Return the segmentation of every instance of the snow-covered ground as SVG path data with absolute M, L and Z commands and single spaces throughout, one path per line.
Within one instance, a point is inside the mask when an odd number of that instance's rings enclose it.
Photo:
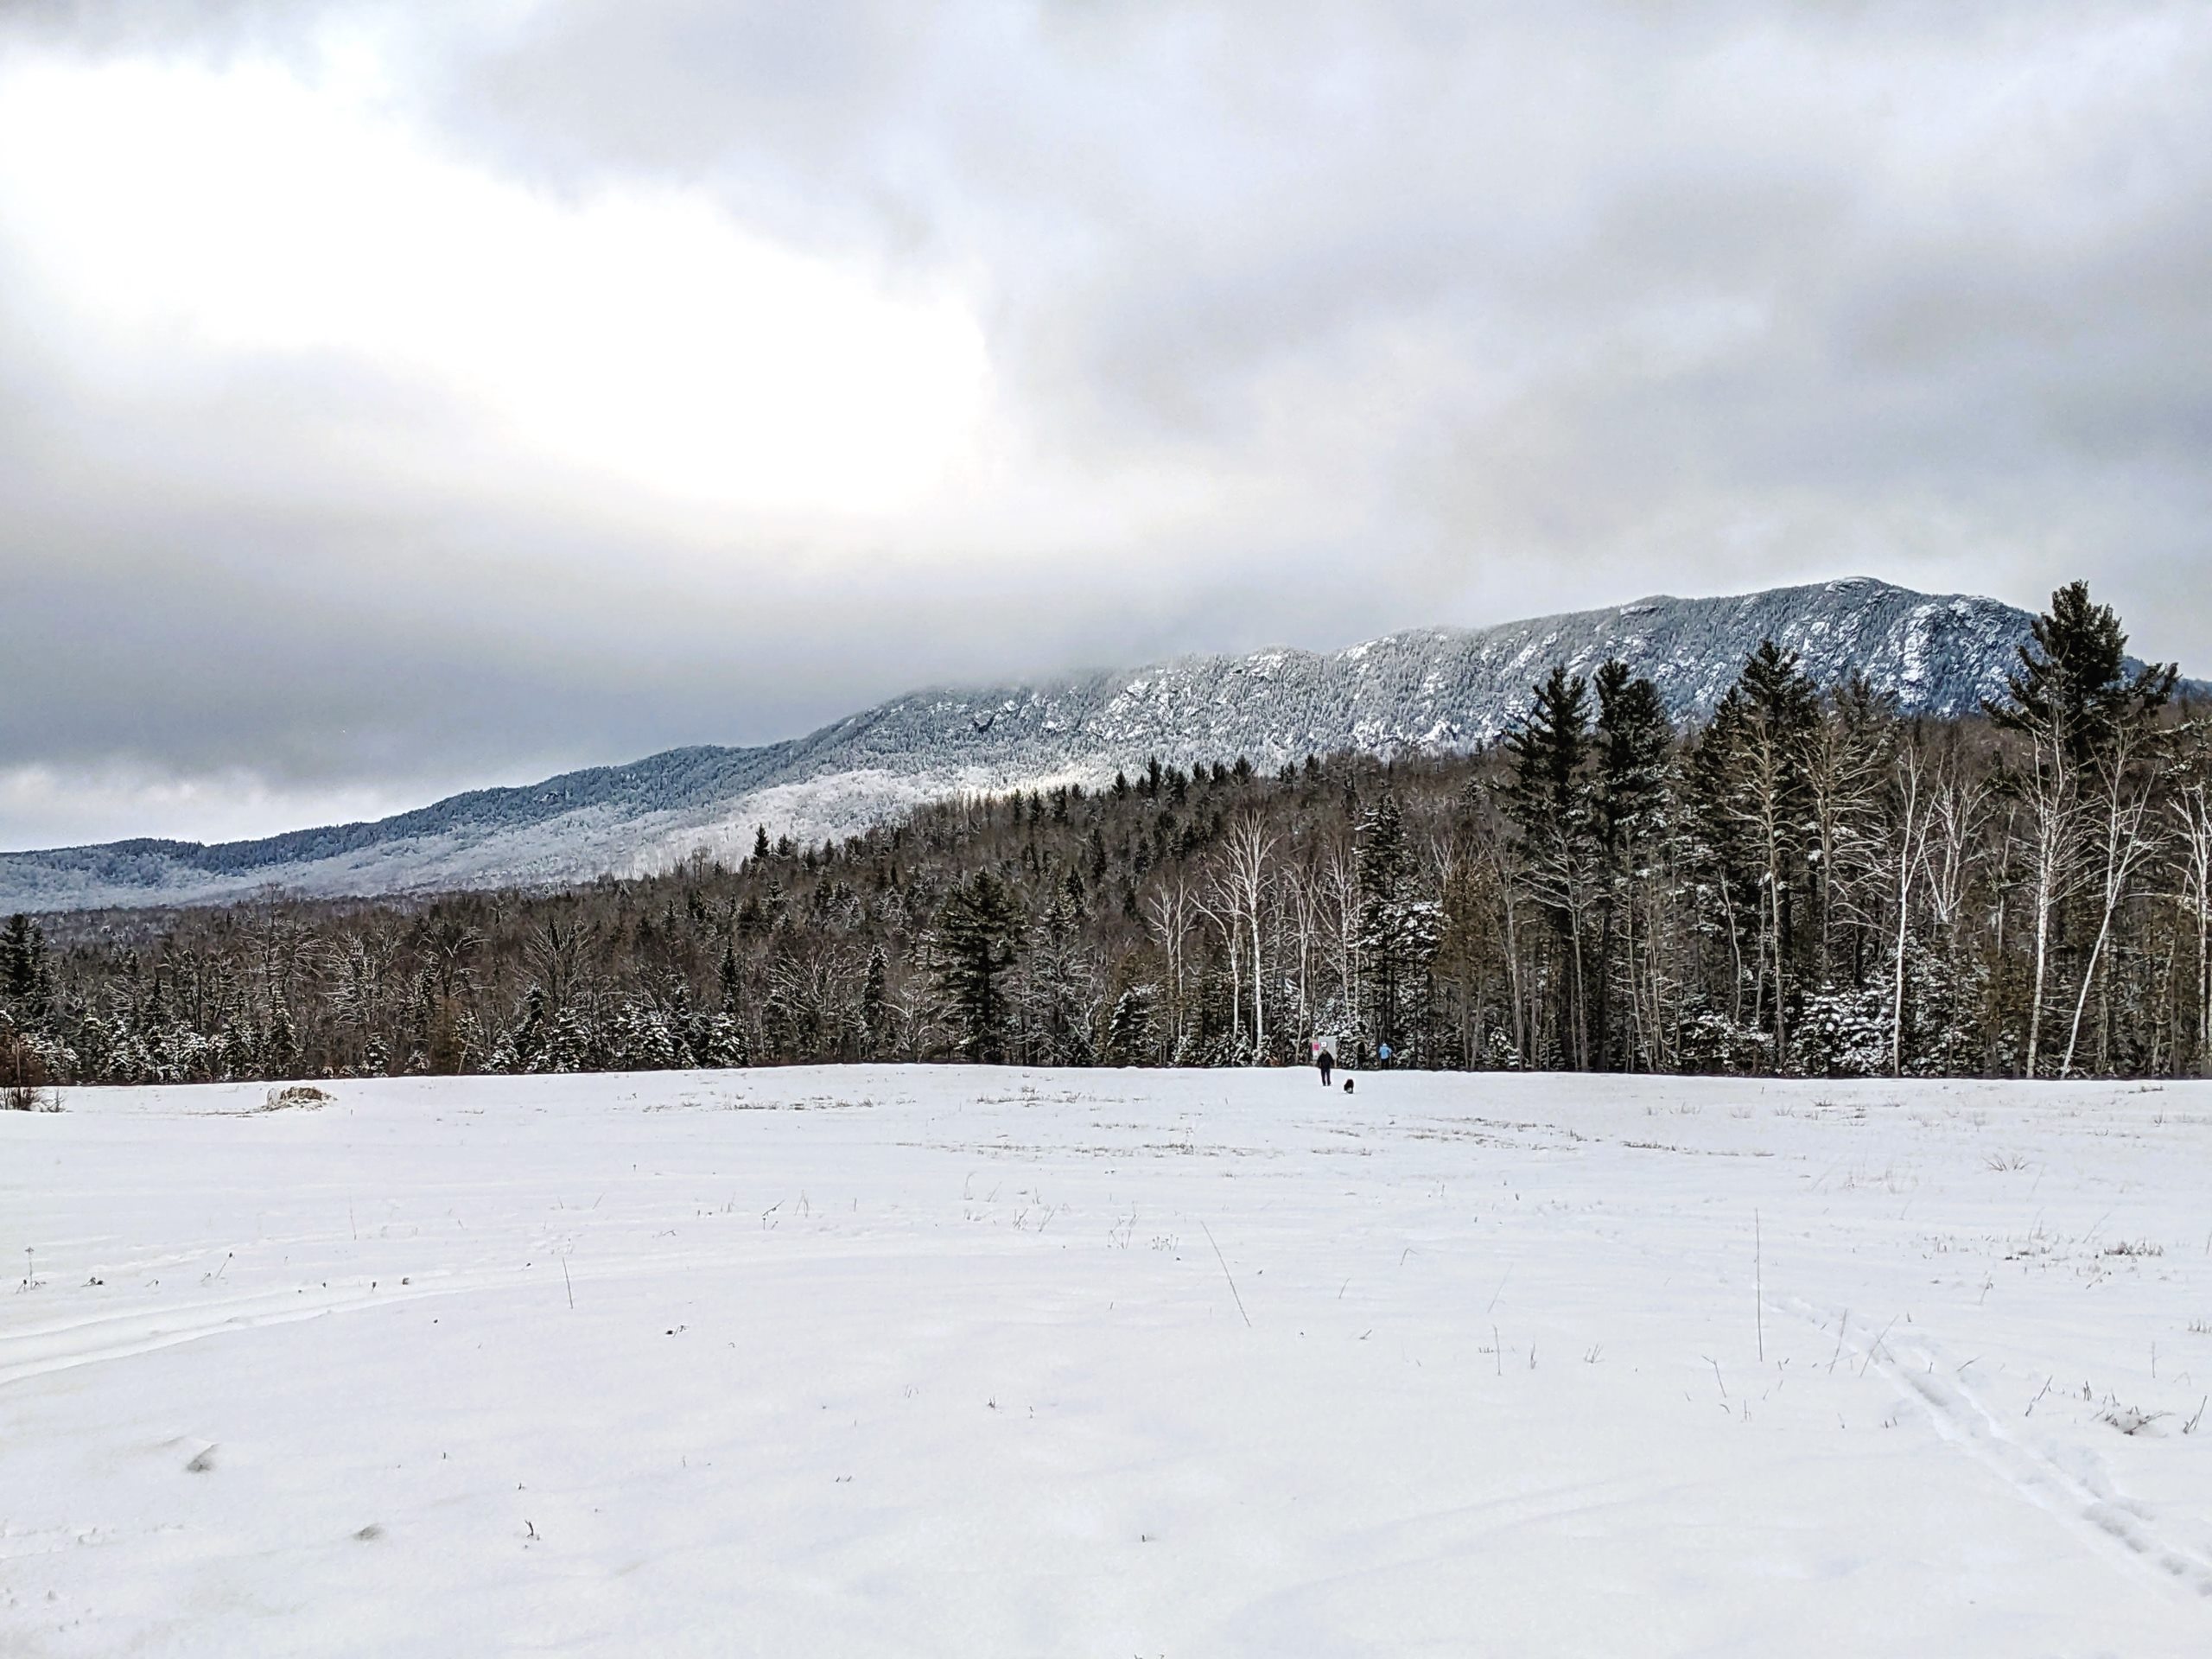
M 2188 1430 L 2212 1386 L 2212 1090 L 1364 1076 L 1350 1099 L 1301 1075 L 879 1069 L 333 1084 L 329 1106 L 264 1112 L 262 1087 L 74 1092 L 61 1115 L 1 1117 L 0 1652 L 16 1654 L 1254 1655 L 2201 1655 L 2212 1651 L 2212 1422 Z

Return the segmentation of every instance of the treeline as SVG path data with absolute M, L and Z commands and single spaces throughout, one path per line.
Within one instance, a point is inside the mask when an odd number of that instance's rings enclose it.
M 635 1069 L 898 1058 L 1121 1065 L 1302 1063 L 1318 1036 L 1349 1061 L 1422 1066 L 1840 1075 L 2155 1076 L 2197 1073 L 2212 1058 L 2212 735 L 2176 701 L 2173 669 L 2128 670 L 2120 622 L 2078 583 L 2055 594 L 1999 702 L 1967 721 L 1909 720 L 1864 684 L 1815 687 L 1788 652 L 1763 646 L 1700 729 L 1675 731 L 1652 684 L 1612 662 L 1587 680 L 1554 670 L 1506 741 L 1480 756 L 1317 757 L 1268 774 L 1227 757 L 1158 760 L 1096 791 L 1073 785 L 943 803 L 835 844 L 766 840 L 735 870 L 699 858 L 672 874 L 551 893 L 468 893 L 372 906 L 284 899 L 150 915 L 11 920 L 0 933 L 0 1077 L 35 1084 Z

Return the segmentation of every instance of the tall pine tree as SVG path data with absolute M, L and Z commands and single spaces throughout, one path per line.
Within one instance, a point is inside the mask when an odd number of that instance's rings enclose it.
M 1014 963 L 1021 925 L 1020 906 L 1003 883 L 988 870 L 982 870 L 950 893 L 940 912 L 933 943 L 931 969 L 944 1010 L 955 1030 L 957 1052 L 971 1062 L 996 1063 L 1003 1061 L 1008 1008 L 1003 978 Z
M 1588 765 L 1592 753 L 1586 681 L 1557 664 L 1535 689 L 1531 711 L 1504 741 L 1513 769 L 1505 788 L 1506 812 L 1518 830 L 1532 894 L 1553 931 L 1553 1025 L 1563 1059 L 1573 1069 L 1587 1069 L 1591 1062 L 1589 925 L 1592 919 L 1598 869 L 1597 818 Z

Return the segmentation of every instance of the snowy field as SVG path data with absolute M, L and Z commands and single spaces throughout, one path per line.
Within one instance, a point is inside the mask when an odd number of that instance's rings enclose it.
M 333 1084 L 329 1106 L 266 1111 L 263 1087 L 73 1092 L 64 1114 L 1 1117 L 0 1654 L 836 1655 L 2202 1655 L 2212 1652 L 2212 1421 L 2191 1431 L 2212 1384 L 2212 1088 L 1731 1083 L 1367 1075 L 1350 1099 L 1301 1075 L 874 1069 Z

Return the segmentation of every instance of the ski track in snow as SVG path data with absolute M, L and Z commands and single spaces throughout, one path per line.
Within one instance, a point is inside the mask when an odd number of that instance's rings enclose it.
M 2082 1472 L 2074 1473 L 2005 1426 L 1960 1381 L 1961 1367 L 1932 1342 L 1891 1332 L 1870 1343 L 1845 1337 L 1840 1350 L 1859 1366 L 1889 1378 L 1923 1409 L 1930 1424 L 1946 1442 L 1965 1448 L 2030 1503 L 2080 1525 L 2093 1537 L 2115 1544 L 2133 1560 L 2185 1585 L 2200 1595 L 2212 1597 L 2212 1559 L 2183 1538 L 2162 1529 L 2155 1511 L 2115 1491 L 2097 1465 L 2094 1452 L 2082 1451 Z M 1825 1314 L 1798 1303 L 1795 1310 L 1819 1329 L 1834 1332 L 1842 1313 Z
M 1293 1072 L 1065 1072 L 882 1067 L 630 1077 L 337 1081 L 322 1110 L 260 1112 L 258 1087 L 73 1091 L 63 1114 L 0 1116 L 0 1255 L 17 1274 L 0 1304 L 0 1651 L 11 1656 L 490 1653 L 952 1655 L 1622 1654 L 2201 1655 L 2212 1650 L 2212 1431 L 2183 1432 L 2212 1380 L 2212 1088 L 1367 1075 L 1351 1100 Z

